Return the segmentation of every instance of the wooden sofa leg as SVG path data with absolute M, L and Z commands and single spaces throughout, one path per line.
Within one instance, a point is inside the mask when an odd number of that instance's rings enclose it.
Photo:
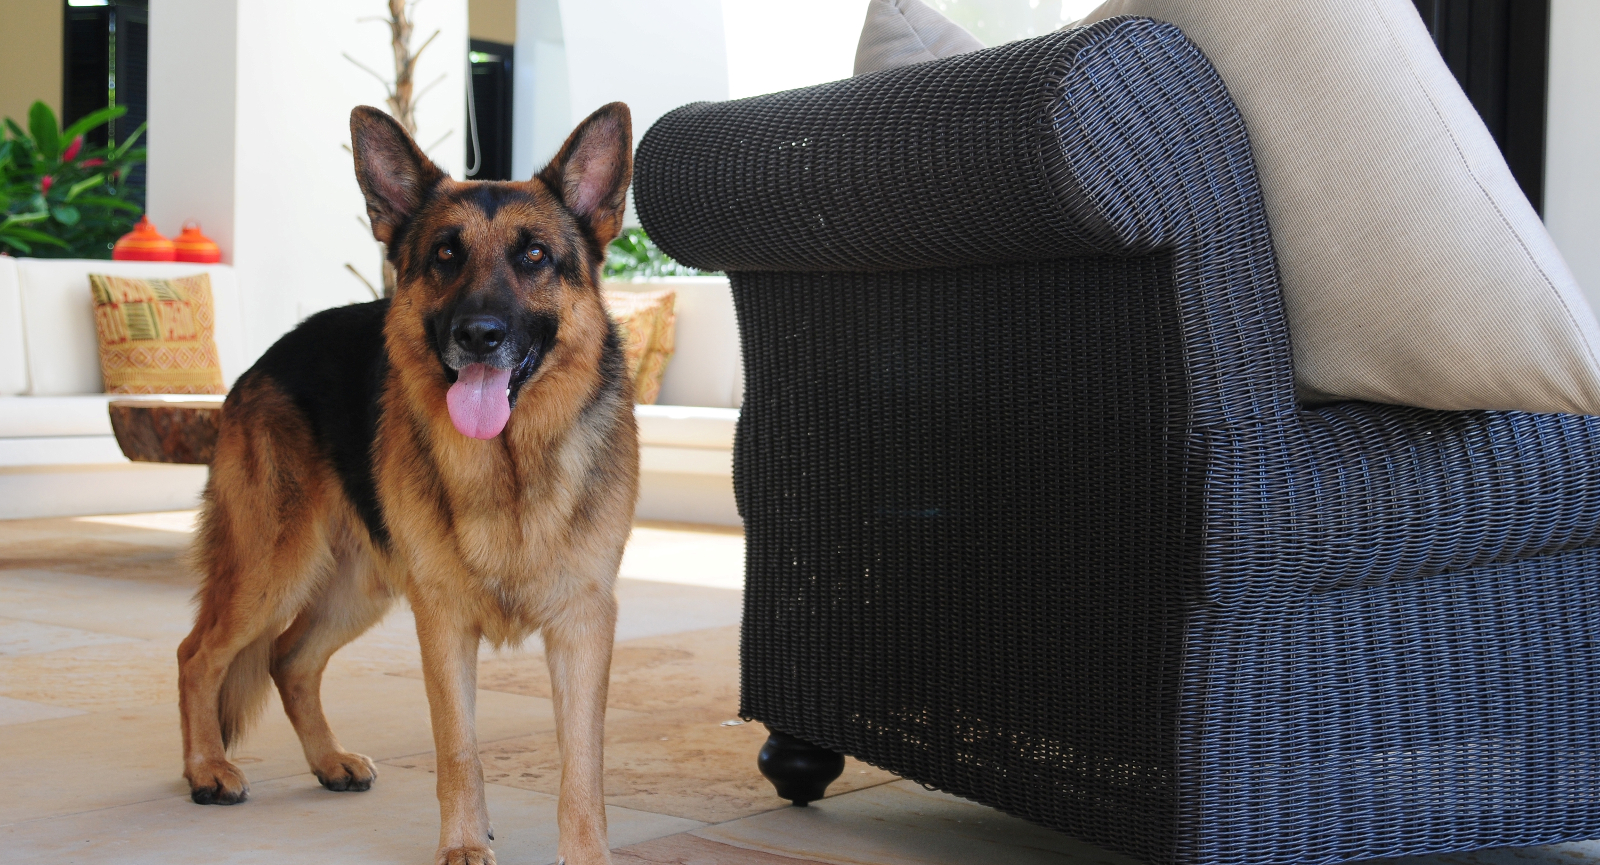
M 844 755 L 815 746 L 795 737 L 773 730 L 769 726 L 770 737 L 759 752 L 758 763 L 760 771 L 776 788 L 777 795 L 802 807 L 822 798 L 828 785 L 842 774 L 844 766 Z

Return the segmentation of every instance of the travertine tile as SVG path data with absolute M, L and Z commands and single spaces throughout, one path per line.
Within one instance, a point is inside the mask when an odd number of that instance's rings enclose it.
M 0 796 L 0 825 L 105 808 L 187 793 L 182 777 L 181 744 L 176 702 L 152 706 L 12 725 L 0 737 L 0 790 L 27 790 L 26 796 Z M 434 750 L 425 692 L 420 681 L 381 675 L 327 678 L 324 687 L 324 703 L 331 725 L 345 747 L 379 760 Z M 265 781 L 306 772 L 306 764 L 297 739 L 273 691 L 258 723 L 245 737 L 234 756 L 253 786 Z M 490 742 L 553 729 L 549 700 L 482 691 L 477 700 L 479 741 Z
M 0 609 L 11 618 L 143 639 L 166 640 L 175 645 L 189 630 L 193 616 L 190 600 L 193 594 L 192 587 L 142 582 L 35 569 L 0 571 Z
M 195 511 L 183 511 L 143 514 L 45 518 L 22 520 L 0 521 L 0 547 L 14 540 L 47 537 L 94 538 L 120 540 L 136 543 L 182 543 L 189 530 L 179 530 L 180 526 L 193 523 Z
M 250 801 L 233 807 L 197 806 L 183 797 L 171 796 L 99 811 L 0 827 L 0 838 L 7 860 L 148 865 L 199 865 L 303 862 L 428 863 L 438 842 L 438 806 L 432 778 L 426 774 L 391 768 L 369 792 L 334 793 L 321 789 L 309 773 L 253 784 Z M 556 861 L 556 798 L 539 793 L 491 785 L 486 791 L 496 837 L 492 845 L 500 861 L 508 863 L 550 863 Z M 695 828 L 696 822 L 608 807 L 607 818 L 612 843 L 626 845 Z
M 120 579 L 148 581 L 180 586 L 198 586 L 199 578 L 186 561 L 187 540 L 184 536 L 171 533 L 138 532 L 139 543 L 95 537 L 41 537 L 0 542 L 0 570 L 50 570 Z M 171 540 L 155 543 L 163 536 L 169 536 Z
M 643 711 L 730 704 L 736 714 L 738 699 L 738 626 L 710 629 L 620 642 L 614 649 L 608 703 L 612 707 Z M 542 697 L 551 696 L 548 669 L 542 654 L 536 650 L 483 657 L 479 666 L 479 688 Z M 406 673 L 420 677 L 419 670 Z
M 612 851 L 614 865 L 802 865 L 815 860 L 803 860 L 722 844 L 687 834 L 679 834 L 656 839 Z
M 63 718 L 86 713 L 82 710 L 40 703 L 0 696 L 0 726 L 29 723 Z
M 0 659 L 19 656 L 32 655 L 90 646 L 130 642 L 133 638 L 71 627 L 5 618 L 0 618 Z M 5 688 L 8 680 L 0 673 L 0 689 Z M 7 608 L 7 613 L 15 613 Z
M 120 638 L 121 644 L 88 646 L 37 654 L 0 657 L 0 695 L 94 712 L 114 711 L 177 702 L 177 664 L 174 646 Z
M 768 734 L 761 724 L 723 725 L 736 709 L 734 704 L 652 712 L 608 720 L 605 745 L 607 803 L 715 823 L 787 806 L 756 768 L 756 756 Z M 559 754 L 553 731 L 487 744 L 481 750 L 486 778 L 492 782 L 550 793 L 558 793 L 560 776 Z M 845 774 L 828 789 L 831 796 L 895 780 L 893 774 L 847 759 Z M 432 772 L 434 763 L 431 753 L 390 761 L 396 765 Z
M 1074 840 L 1070 837 L 953 796 L 928 791 L 911 782 L 901 781 L 828 798 L 804 808 L 786 808 L 694 831 L 694 835 L 724 844 L 798 858 L 845 865 L 969 865 L 980 861 L 1012 865 L 1137 865 L 1136 861 Z
M 615 589 L 619 606 L 616 640 L 620 642 L 652 636 L 739 624 L 742 614 L 743 600 L 742 591 L 728 589 L 645 581 L 623 578 L 617 581 Z

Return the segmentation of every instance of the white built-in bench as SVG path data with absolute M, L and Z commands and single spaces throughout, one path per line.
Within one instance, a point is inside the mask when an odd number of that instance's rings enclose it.
M 203 466 L 132 463 L 123 456 L 113 437 L 102 386 L 87 275 L 92 272 L 141 277 L 170 277 L 209 272 L 217 309 L 216 336 L 225 380 L 230 386 L 254 358 L 247 350 L 241 300 L 232 269 L 224 265 L 0 258 L 0 519 L 169 510 L 195 507 L 207 473 Z M 731 447 L 742 391 L 736 327 L 727 281 L 719 278 L 668 279 L 678 293 L 677 351 L 664 377 L 660 402 L 693 402 L 639 407 L 643 472 L 639 517 L 645 519 L 737 524 L 731 481 Z M 645 290 L 663 287 L 651 283 L 613 285 L 608 288 Z

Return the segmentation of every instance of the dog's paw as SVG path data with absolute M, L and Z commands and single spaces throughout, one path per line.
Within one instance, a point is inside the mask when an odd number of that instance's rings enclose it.
M 243 773 L 234 765 L 224 760 L 213 760 L 185 773 L 191 787 L 191 799 L 198 804 L 230 805 L 247 801 L 249 788 Z
M 378 774 L 371 759 L 363 755 L 346 752 L 334 753 L 322 760 L 320 764 L 312 767 L 313 772 L 324 787 L 332 791 L 368 791 Z
M 561 849 L 558 865 L 613 865 L 609 850 L 602 844 L 591 844 L 589 845 L 574 845 L 574 849 Z
M 459 846 L 461 847 L 440 848 L 436 855 L 436 865 L 495 865 L 496 861 L 493 851 L 487 847 L 471 846 Z

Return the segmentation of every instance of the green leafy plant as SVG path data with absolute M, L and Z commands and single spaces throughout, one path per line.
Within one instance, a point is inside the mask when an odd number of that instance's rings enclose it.
M 65 129 L 60 128 L 54 112 L 41 101 L 30 107 L 27 131 L 10 118 L 4 119 L 5 135 L 0 146 L 0 250 L 40 257 L 109 259 L 114 240 L 131 230 L 142 210 L 133 200 L 138 191 L 126 184 L 130 170 L 145 159 L 145 148 L 134 146 L 145 130 L 143 124 L 122 142 L 98 147 L 86 147 L 83 134 L 126 113 L 125 106 L 108 107 L 88 114 Z
M 628 280 L 667 276 L 684 276 L 701 275 L 707 272 L 685 266 L 665 254 L 648 236 L 641 227 L 626 228 L 612 243 L 608 249 L 604 270 L 604 277 L 611 280 Z

